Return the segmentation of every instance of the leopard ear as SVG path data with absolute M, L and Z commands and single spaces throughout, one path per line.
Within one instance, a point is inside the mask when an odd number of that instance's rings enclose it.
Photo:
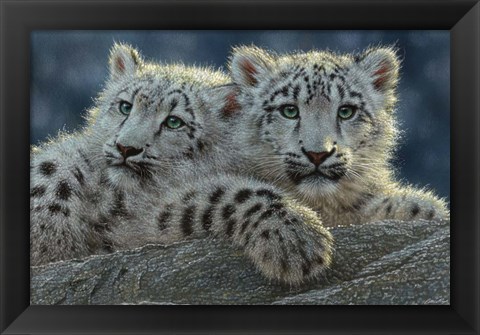
M 204 93 L 203 99 L 210 110 L 214 113 L 218 115 L 223 118 L 228 118 L 233 116 L 240 112 L 240 105 L 238 102 L 237 98 L 239 91 L 239 87 L 234 84 L 229 84 L 225 85 L 213 87 L 207 90 Z
M 138 51 L 132 47 L 126 44 L 119 44 L 115 43 L 110 52 L 109 62 L 110 68 L 110 80 L 117 80 L 125 76 L 129 76 L 134 75 L 139 68 L 140 68 L 143 61 Z
M 251 47 L 241 46 L 233 49 L 231 54 L 229 67 L 233 81 L 240 86 L 256 86 L 260 78 L 271 71 L 274 59 L 273 56 L 266 51 L 260 48 L 252 46 Z
M 360 66 L 365 70 L 372 80 L 372 84 L 376 90 L 383 92 L 394 89 L 398 82 L 400 65 L 400 61 L 394 48 L 388 47 L 382 47 L 380 48 L 373 48 L 368 50 L 361 56 L 357 60 Z

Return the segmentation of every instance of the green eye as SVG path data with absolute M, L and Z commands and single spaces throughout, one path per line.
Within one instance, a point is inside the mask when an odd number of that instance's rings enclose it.
M 175 116 L 170 116 L 166 119 L 165 124 L 168 128 L 174 129 L 177 129 L 185 125 L 184 121 L 181 119 Z
M 338 117 L 344 120 L 345 120 L 349 119 L 353 117 L 356 111 L 356 108 L 357 107 L 345 105 L 347 106 L 341 106 L 338 110 Z
M 283 116 L 289 119 L 295 119 L 299 117 L 299 111 L 297 106 L 291 105 L 285 105 L 280 107 L 280 111 Z
M 129 115 L 131 111 L 132 107 L 132 104 L 131 104 L 126 101 L 122 101 L 119 106 L 119 110 L 122 114 L 127 115 Z

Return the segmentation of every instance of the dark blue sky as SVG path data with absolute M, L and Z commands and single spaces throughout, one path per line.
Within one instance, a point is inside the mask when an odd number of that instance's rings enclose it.
M 74 130 L 84 123 L 82 116 L 93 104 L 93 99 L 101 89 L 108 72 L 107 62 L 109 51 L 114 41 L 130 43 L 141 51 L 145 58 L 171 62 L 183 62 L 187 64 L 208 65 L 223 69 L 232 46 L 243 44 L 253 44 L 280 52 L 289 52 L 297 50 L 324 49 L 341 52 L 358 52 L 371 45 L 396 45 L 403 62 L 400 81 L 397 114 L 404 132 L 395 163 L 399 178 L 414 185 L 431 187 L 441 196 L 449 198 L 450 186 L 450 31 L 36 31 L 31 36 L 32 53 L 31 102 L 31 143 L 36 144 L 51 136 L 55 136 L 59 130 Z

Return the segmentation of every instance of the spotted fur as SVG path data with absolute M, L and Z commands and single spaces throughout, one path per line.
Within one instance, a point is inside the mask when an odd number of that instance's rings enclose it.
M 115 45 L 110 58 L 110 77 L 95 106 L 89 113 L 87 127 L 74 134 L 62 134 L 48 143 L 32 149 L 31 192 L 31 261 L 33 265 L 138 247 L 150 243 L 168 244 L 186 239 L 213 236 L 226 240 L 236 247 L 241 249 L 268 278 L 295 284 L 318 276 L 330 263 L 332 237 L 322 225 L 317 214 L 289 199 L 287 194 L 271 184 L 235 173 L 237 152 L 233 151 L 229 123 L 221 118 L 218 110 L 231 109 L 229 80 L 226 76 L 208 69 L 192 68 L 179 65 L 162 65 L 144 61 L 136 50 L 124 45 Z M 185 125 L 176 129 L 167 128 L 167 120 L 173 116 L 179 117 Z M 125 101 L 132 106 L 129 113 L 122 113 Z
M 371 48 L 359 55 L 347 54 L 343 55 L 320 51 L 279 55 L 253 46 L 234 48 L 230 64 L 231 75 L 237 87 L 235 94 L 238 107 L 237 112 L 226 114 L 238 128 L 235 140 L 242 149 L 244 167 L 265 180 L 274 182 L 307 205 L 320 212 L 326 226 L 355 224 L 384 219 L 410 220 L 415 219 L 441 219 L 450 216 L 445 202 L 434 195 L 432 191 L 405 186 L 395 180 L 391 161 L 397 142 L 399 132 L 394 111 L 397 98 L 396 88 L 399 77 L 400 62 L 394 49 L 387 47 Z M 298 116 L 294 118 L 285 117 L 282 112 L 288 105 L 298 109 Z M 353 108 L 353 116 L 347 119 L 338 116 L 342 107 Z

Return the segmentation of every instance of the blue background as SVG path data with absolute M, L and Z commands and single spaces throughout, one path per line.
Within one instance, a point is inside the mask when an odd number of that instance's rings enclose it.
M 84 122 L 82 116 L 93 104 L 93 100 L 101 89 L 108 74 L 107 60 L 110 48 L 114 42 L 126 42 L 138 48 L 145 58 L 170 62 L 182 62 L 192 65 L 207 65 L 224 69 L 231 47 L 240 44 L 252 44 L 274 50 L 280 53 L 298 50 L 327 49 L 338 52 L 359 52 L 371 45 L 396 45 L 403 61 L 399 89 L 399 103 L 397 107 L 397 115 L 404 133 L 394 162 L 399 179 L 420 186 L 428 186 L 434 189 L 438 195 L 449 199 L 450 182 L 450 36 L 448 31 L 38 31 L 31 34 L 31 144 L 36 144 L 56 135 L 59 130 L 71 131 L 79 128 Z

